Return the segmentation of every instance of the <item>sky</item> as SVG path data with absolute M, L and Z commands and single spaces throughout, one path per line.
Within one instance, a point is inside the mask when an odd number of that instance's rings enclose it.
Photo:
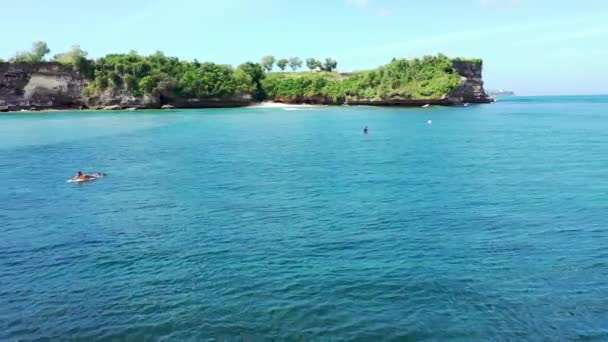
M 0 0 L 3 28 L 0 38 L 0 58 L 10 58 L 16 51 L 29 49 L 34 40 L 46 41 L 54 54 L 67 50 L 77 43 L 93 57 L 133 50 L 146 54 L 161 50 L 171 56 L 236 65 L 248 60 L 257 61 L 264 55 L 273 55 L 278 58 L 291 56 L 324 58 L 331 57 L 337 60 L 341 71 L 368 69 L 387 63 L 394 57 L 416 57 L 428 54 L 444 53 L 450 56 L 477 57 L 484 59 L 484 78 L 487 88 L 513 90 L 522 95 L 557 94 L 608 94 L 608 0 L 273 0 L 113 0 L 93 1 L 71 0 Z

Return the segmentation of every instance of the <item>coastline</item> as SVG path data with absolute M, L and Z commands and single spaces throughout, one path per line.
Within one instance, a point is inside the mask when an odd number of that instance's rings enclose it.
M 292 104 L 282 102 L 268 101 L 265 101 L 257 103 L 247 106 L 247 108 L 296 108 L 307 107 L 318 107 L 321 105 L 303 104 L 298 104 L 300 103 Z
M 185 81 L 190 87 L 177 86 L 178 74 L 166 84 L 162 82 L 150 84 L 143 82 L 153 79 L 150 75 L 137 79 L 131 74 L 121 76 L 117 74 L 110 87 L 105 76 L 96 77 L 71 66 L 53 62 L 27 63 L 0 63 L 0 112 L 56 110 L 127 110 L 144 109 L 256 107 L 304 105 L 316 105 L 339 106 L 344 105 L 418 107 L 427 105 L 458 106 L 470 103 L 490 103 L 495 101 L 484 92 L 482 74 L 482 62 L 478 60 L 450 59 L 442 55 L 421 60 L 395 60 L 375 71 L 363 72 L 346 76 L 330 72 L 264 73 L 259 65 L 245 63 L 236 69 L 209 63 L 205 64 L 204 72 L 213 75 L 224 72 L 226 77 L 205 83 L 196 76 Z M 393 80 L 385 80 L 383 85 L 377 82 L 377 75 L 388 69 L 397 70 Z M 425 79 L 411 73 L 408 63 L 417 63 L 418 67 L 430 73 Z M 114 56 L 113 58 L 135 58 L 142 63 L 155 63 L 154 56 Z M 436 66 L 442 63 L 449 66 L 449 72 Z M 399 80 L 412 78 L 418 80 L 412 84 Z M 103 80 L 107 81 L 103 89 L 95 86 Z M 163 61 L 170 63 L 170 59 L 163 57 Z M 241 75 L 238 81 L 235 75 Z
M 0 107 L 0 113 L 35 112 L 78 111 L 125 111 L 148 110 L 159 110 L 166 111 L 180 109 L 200 109 L 223 108 L 254 108 L 269 109 L 310 108 L 328 106 L 364 106 L 387 107 L 399 107 L 410 108 L 423 107 L 429 105 L 450 107 L 465 106 L 469 104 L 489 104 L 497 100 L 489 97 L 487 100 L 466 102 L 462 103 L 458 102 L 454 102 L 446 99 L 416 99 L 406 100 L 402 99 L 386 100 L 356 100 L 346 101 L 342 103 L 334 102 L 311 101 L 295 102 L 272 101 L 254 102 L 239 105 L 218 103 L 213 106 L 165 106 L 157 107 L 135 106 L 128 106 L 114 105 L 102 107 L 73 106 L 41 107 Z

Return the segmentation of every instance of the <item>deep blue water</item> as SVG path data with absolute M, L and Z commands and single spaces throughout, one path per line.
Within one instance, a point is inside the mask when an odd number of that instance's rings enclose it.
M 503 340 L 608 340 L 608 97 L 566 97 L 562 98 L 505 98 L 495 104 L 455 108 L 410 109 L 355 107 L 328 107 L 291 110 L 262 108 L 119 112 L 9 113 L 0 117 L 0 341 L 108 340 L 145 341 L 204 340 L 432 340 L 476 341 Z M 108 178 L 80 185 L 65 182 L 78 168 L 88 172 L 105 171 Z M 360 132 L 368 124 L 370 135 Z

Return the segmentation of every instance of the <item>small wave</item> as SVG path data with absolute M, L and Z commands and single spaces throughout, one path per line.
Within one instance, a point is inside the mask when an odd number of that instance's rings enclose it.
M 281 109 L 292 108 L 294 109 L 299 108 L 308 108 L 321 107 L 317 105 L 303 104 L 290 104 L 275 102 L 263 102 L 258 104 L 247 107 L 250 108 L 283 108 Z

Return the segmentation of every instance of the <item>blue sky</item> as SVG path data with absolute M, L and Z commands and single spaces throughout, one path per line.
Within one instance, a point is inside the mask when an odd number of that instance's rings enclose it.
M 608 0 L 308 0 L 113 0 L 93 1 L 71 0 L 0 0 L 3 16 L 3 35 L 0 46 L 0 57 L 8 58 L 18 50 L 28 49 L 32 41 L 45 40 L 54 53 L 66 50 L 73 44 L 79 44 L 94 57 L 113 52 L 126 52 L 133 49 L 146 54 L 159 49 L 177 57 L 232 64 L 238 64 L 247 60 L 258 60 L 262 55 L 314 57 L 333 57 L 338 60 L 340 70 L 355 70 L 373 67 L 387 62 L 393 57 L 412 57 L 441 52 L 451 56 L 482 57 L 485 64 L 484 77 L 487 87 L 512 89 L 522 94 L 563 94 L 608 93 Z

